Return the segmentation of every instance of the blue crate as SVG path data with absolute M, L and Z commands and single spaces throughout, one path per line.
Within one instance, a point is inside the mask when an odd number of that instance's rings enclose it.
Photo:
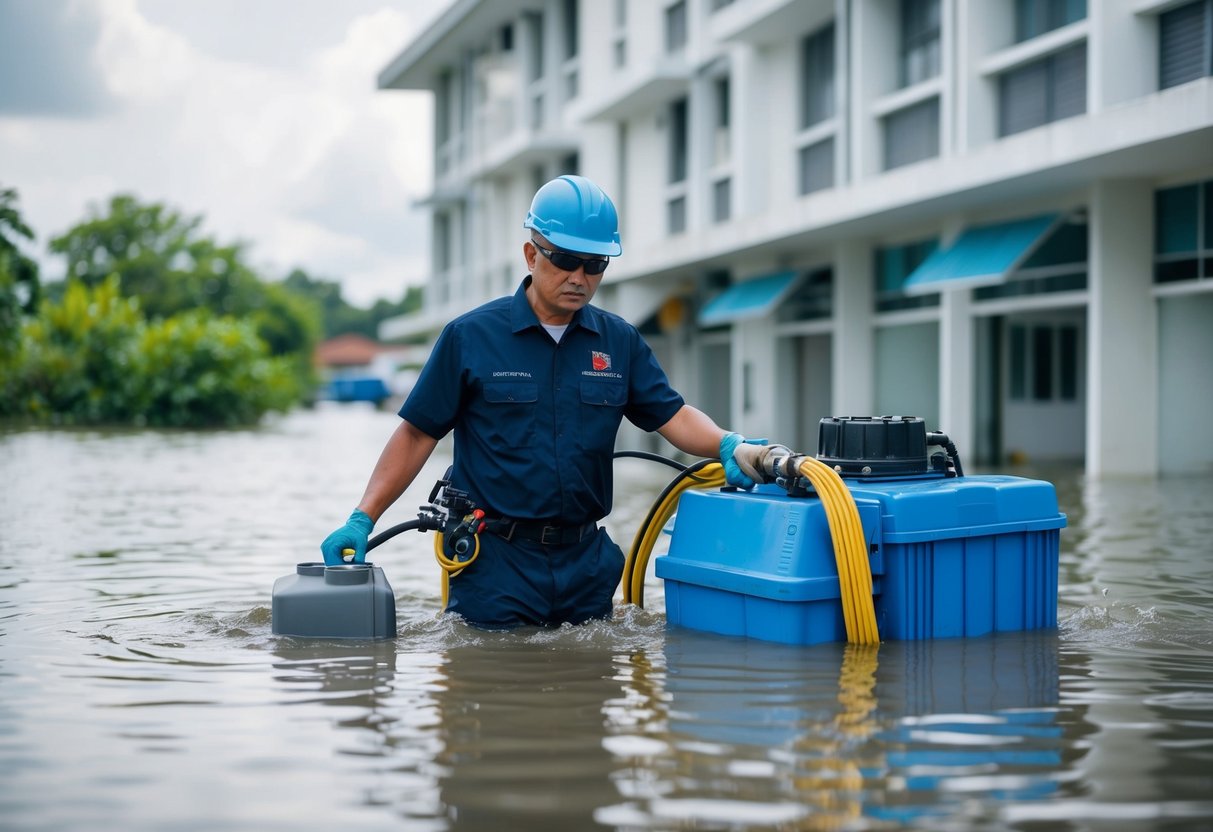
M 931 477 L 903 480 L 847 482 L 856 503 L 869 549 L 877 622 L 882 640 L 908 640 L 983 635 L 988 633 L 1052 628 L 1056 626 L 1059 531 L 1065 524 L 1051 483 L 1008 476 L 982 476 L 947 479 Z M 667 620 L 673 626 L 794 644 L 846 640 L 837 572 L 824 506 L 815 498 L 791 498 L 775 486 L 760 486 L 753 491 L 686 492 L 681 499 L 668 554 L 655 560 L 655 574 L 665 580 Z

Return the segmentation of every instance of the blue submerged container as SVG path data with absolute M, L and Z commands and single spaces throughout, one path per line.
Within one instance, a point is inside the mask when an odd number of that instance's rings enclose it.
M 274 583 L 272 595 L 272 630 L 274 634 L 321 638 L 386 639 L 396 636 L 395 604 L 393 592 L 381 568 L 369 563 L 357 563 L 327 566 L 322 562 L 306 562 L 297 564 L 295 573 L 278 578 Z
M 988 633 L 1056 628 L 1059 536 L 1067 520 L 1059 511 L 1052 483 L 1009 476 L 948 476 L 942 473 L 909 473 L 844 480 L 856 503 L 869 553 L 877 626 L 882 641 L 982 636 Z M 711 492 L 687 491 L 680 501 L 668 553 L 655 561 L 655 575 L 664 579 L 668 623 L 693 629 L 792 644 L 846 641 L 836 561 L 824 506 L 814 495 L 792 496 L 778 485 L 761 485 L 749 492 L 727 489 Z

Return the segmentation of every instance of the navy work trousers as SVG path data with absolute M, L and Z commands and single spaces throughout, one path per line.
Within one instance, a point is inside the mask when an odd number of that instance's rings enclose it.
M 510 541 L 492 533 L 480 534 L 480 551 L 476 560 L 450 581 L 447 611 L 459 614 L 471 623 L 495 629 L 526 625 L 578 624 L 590 620 L 610 617 L 614 593 L 622 574 L 624 555 L 602 527 L 574 544 L 551 546 L 516 538 Z

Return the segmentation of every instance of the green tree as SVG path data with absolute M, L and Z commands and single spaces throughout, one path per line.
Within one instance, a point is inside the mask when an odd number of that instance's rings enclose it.
M 94 288 L 113 275 L 117 277 L 121 294 L 139 299 L 142 310 L 151 319 L 165 318 L 188 310 L 207 309 L 215 315 L 251 319 L 273 355 L 294 356 L 298 373 L 310 374 L 310 356 L 321 331 L 321 312 L 309 297 L 284 294 L 281 288 L 262 281 L 246 261 L 247 253 L 244 243 L 224 245 L 201 233 L 202 216 L 188 216 L 159 203 L 143 204 L 131 195 L 121 194 L 112 197 L 103 213 L 92 209 L 87 219 L 50 241 L 50 250 L 67 258 L 67 278 Z
M 339 282 L 311 276 L 306 271 L 296 268 L 290 272 L 283 282 L 284 286 L 299 294 L 312 298 L 318 306 L 321 313 L 323 337 L 329 338 L 348 333 L 360 334 L 377 340 L 379 324 L 386 319 L 420 310 L 422 303 L 422 291 L 420 287 L 409 287 L 400 301 L 377 300 L 369 310 L 352 305 L 345 300 Z
M 23 315 L 32 315 L 37 308 L 41 294 L 37 263 L 23 254 L 17 246 L 16 240 L 20 237 L 33 242 L 35 234 L 23 220 L 17 206 L 18 196 L 15 189 L 0 187 L 0 362 L 15 349 Z

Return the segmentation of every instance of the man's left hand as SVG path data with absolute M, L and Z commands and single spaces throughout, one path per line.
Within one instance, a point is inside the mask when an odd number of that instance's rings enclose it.
M 720 457 L 728 484 L 743 489 L 752 489 L 757 482 L 765 482 L 766 478 L 761 473 L 757 466 L 759 458 L 763 450 L 761 446 L 766 444 L 766 440 L 749 440 L 734 431 L 723 436 L 720 443 Z

